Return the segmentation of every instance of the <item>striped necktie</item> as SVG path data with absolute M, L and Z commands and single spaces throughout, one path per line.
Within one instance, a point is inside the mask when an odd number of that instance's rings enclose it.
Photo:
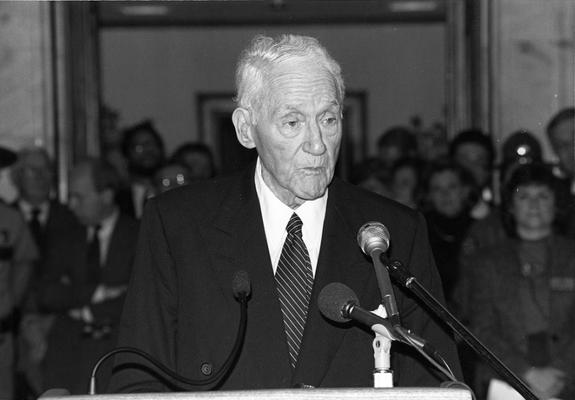
M 293 213 L 286 228 L 288 233 L 286 237 L 276 272 L 275 277 L 288 343 L 291 366 L 295 368 L 306 320 L 308 307 L 313 283 L 313 275 L 308 251 L 302 238 L 302 222 L 297 214 Z

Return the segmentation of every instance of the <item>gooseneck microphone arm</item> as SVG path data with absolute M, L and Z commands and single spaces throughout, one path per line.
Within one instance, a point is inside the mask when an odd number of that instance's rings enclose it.
M 443 321 L 449 326 L 481 357 L 497 372 L 516 390 L 526 399 L 531 400 L 537 400 L 538 398 L 525 383 L 506 366 L 478 339 L 440 302 L 422 285 L 416 279 L 403 265 L 399 260 L 387 260 L 387 258 L 381 257 L 381 262 L 385 265 L 393 279 L 412 293 Z
M 390 235 L 386 226 L 379 222 L 372 221 L 366 223 L 360 227 L 357 236 L 357 242 L 363 253 L 369 256 L 372 260 L 381 297 L 381 302 L 392 325 L 396 326 L 400 326 L 400 317 L 388 271 L 380 260 L 386 257 L 385 253 L 388 249 L 390 244 Z
M 151 363 L 166 375 L 179 382 L 190 386 L 199 387 L 203 390 L 209 390 L 215 388 L 226 376 L 230 372 L 240 353 L 244 341 L 247 324 L 247 303 L 251 292 L 251 288 L 249 278 L 245 271 L 238 271 L 234 276 L 232 286 L 234 296 L 240 305 L 240 320 L 234 344 L 228 357 L 217 372 L 214 375 L 204 379 L 196 380 L 190 379 L 180 375 L 163 364 L 145 351 L 131 347 L 120 347 L 112 350 L 100 357 L 94 366 L 90 377 L 89 394 L 92 395 L 96 394 L 96 379 L 97 373 L 102 363 L 118 353 L 127 353 L 136 354 L 145 359 Z

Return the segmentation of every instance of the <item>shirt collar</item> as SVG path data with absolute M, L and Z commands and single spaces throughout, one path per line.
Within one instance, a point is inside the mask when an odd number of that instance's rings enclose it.
M 25 200 L 23 199 L 19 199 L 18 206 L 21 211 L 25 217 L 28 222 L 32 217 L 32 210 L 36 208 L 40 211 L 38 218 L 40 222 L 45 223 L 48 217 L 49 210 L 50 206 L 48 201 L 43 202 L 40 206 L 34 206 Z
M 286 227 L 293 213 L 296 212 L 303 222 L 302 233 L 303 239 L 307 246 L 314 271 L 317 263 L 321 241 L 328 196 L 328 191 L 321 197 L 317 199 L 306 201 L 295 210 L 286 205 L 280 200 L 275 195 L 263 180 L 261 161 L 258 156 L 255 172 L 255 185 L 264 224 L 264 228 L 271 258 L 274 268 L 286 235 Z
M 116 223 L 119 216 L 119 210 L 116 208 L 109 216 L 103 219 L 100 223 L 99 237 L 102 238 L 109 237 L 112 233 L 114 229 Z M 93 231 L 93 227 L 91 227 L 90 231 Z

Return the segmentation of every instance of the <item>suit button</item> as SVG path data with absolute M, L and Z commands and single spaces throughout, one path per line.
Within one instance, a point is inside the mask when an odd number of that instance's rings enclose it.
M 201 373 L 206 376 L 210 376 L 212 374 L 213 368 L 212 364 L 206 362 L 201 365 Z

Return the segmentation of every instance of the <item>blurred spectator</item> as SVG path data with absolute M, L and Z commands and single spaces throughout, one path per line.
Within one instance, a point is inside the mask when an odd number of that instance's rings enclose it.
M 572 182 L 575 170 L 575 107 L 569 107 L 561 110 L 554 115 L 550 120 L 546 128 L 546 133 L 552 148 L 559 161 L 559 166 L 563 175 Z
M 417 209 L 420 195 L 419 191 L 420 175 L 420 164 L 418 160 L 413 158 L 403 158 L 396 161 L 396 162 L 392 167 L 390 177 L 390 190 L 391 198 L 413 209 Z
M 473 177 L 476 185 L 476 190 L 471 193 L 472 197 L 475 198 L 473 206 L 471 210 L 471 215 L 476 219 L 480 219 L 485 218 L 489 213 L 493 199 L 492 184 L 493 164 L 495 154 L 493 144 L 490 137 L 479 130 L 473 129 L 465 130 L 457 134 L 450 144 L 449 153 L 452 159 L 461 166 L 469 171 Z
M 100 108 L 100 127 L 99 134 L 101 152 L 102 158 L 115 167 L 123 181 L 128 181 L 129 177 L 126 159 L 122 151 L 122 132 L 119 128 L 119 112 L 105 105 Z
M 390 197 L 390 192 L 386 184 L 383 179 L 385 175 L 383 163 L 381 162 L 379 158 L 369 158 L 354 166 L 351 179 L 351 183 L 378 194 L 384 196 Z
M 401 126 L 394 126 L 384 131 L 378 139 L 377 144 L 378 152 L 378 156 L 383 165 L 383 169 L 386 175 L 383 180 L 387 180 L 394 164 L 399 160 L 405 158 L 417 157 L 417 140 L 415 136 L 409 128 Z
M 500 182 L 506 182 L 508 179 L 510 166 L 527 164 L 536 162 L 540 164 L 543 160 L 543 156 L 542 147 L 538 139 L 530 132 L 523 130 L 519 130 L 509 135 L 505 140 L 502 146 L 502 151 L 501 155 L 502 159 L 499 169 L 500 175 Z
M 418 155 L 419 159 L 426 163 L 442 159 L 448 155 L 448 146 L 447 135 L 445 131 L 445 127 L 442 125 L 437 123 L 429 128 L 421 130 L 417 135 L 418 149 Z
M 114 201 L 116 191 L 119 185 L 119 178 L 114 168 L 107 163 L 95 160 L 87 160 L 76 165 L 70 174 L 70 207 L 83 225 L 75 230 L 71 230 L 64 236 L 49 238 L 45 269 L 39 294 L 39 303 L 43 310 L 55 314 L 55 320 L 49 334 L 47 353 L 44 361 L 45 385 L 50 388 L 66 388 L 73 394 L 87 393 L 91 369 L 98 358 L 115 346 L 117 327 L 134 253 L 138 227 L 136 220 L 120 212 Z M 110 364 L 104 365 L 98 379 L 104 386 L 110 371 Z
M 189 176 L 191 180 L 205 179 L 214 177 L 216 173 L 214 159 L 212 151 L 206 144 L 197 142 L 189 142 L 183 144 L 176 149 L 170 159 L 170 161 L 176 162 L 187 167 L 189 171 Z
M 16 350 L 15 335 L 17 328 L 17 310 L 21 305 L 27 288 L 33 265 L 37 258 L 37 250 L 32 237 L 24 220 L 18 211 L 0 201 L 0 399 L 12 399 L 14 395 L 14 378 Z M 16 160 L 16 155 L 7 149 L 0 147 L 0 169 L 8 166 Z
M 424 214 L 427 219 L 430 242 L 443 285 L 445 297 L 449 305 L 453 308 L 453 292 L 460 275 L 459 256 L 463 240 L 473 220 L 469 214 L 470 202 L 470 189 L 466 182 L 468 172 L 450 160 L 441 160 L 431 164 L 427 172 L 424 184 L 425 190 L 425 209 Z
M 155 174 L 154 179 L 155 194 L 160 194 L 171 189 L 181 186 L 189 184 L 191 180 L 191 175 L 187 167 L 177 162 L 169 162 L 169 163 L 160 168 Z
M 575 248 L 570 241 L 556 234 L 556 224 L 561 222 L 560 210 L 556 204 L 558 183 L 548 166 L 540 164 L 526 164 L 515 169 L 503 189 L 502 206 L 506 212 L 505 225 L 511 235 L 505 240 L 484 250 L 470 261 L 475 275 L 471 289 L 473 300 L 472 324 L 478 336 L 507 365 L 528 384 L 541 399 L 559 398 L 568 399 L 575 398 L 575 282 Z M 493 374 L 489 371 L 483 371 L 479 376 L 483 388 Z
M 19 193 L 14 205 L 21 213 L 28 225 L 40 252 L 40 257 L 35 264 L 22 312 L 22 318 L 19 354 L 19 368 L 23 370 L 19 375 L 17 391 L 18 398 L 23 398 L 29 395 L 35 397 L 43 391 L 41 372 L 40 366 L 46 349 L 46 337 L 52 320 L 50 316 L 39 314 L 36 302 L 36 285 L 39 277 L 42 273 L 43 256 L 46 251 L 47 238 L 67 235 L 68 231 L 75 229 L 79 223 L 68 207 L 51 197 L 53 181 L 53 166 L 49 156 L 45 149 L 38 147 L 29 147 L 21 150 L 18 155 L 18 161 L 11 171 L 12 180 Z
M 153 196 L 153 177 L 156 172 L 163 164 L 165 160 L 165 155 L 163 139 L 153 125 L 151 121 L 145 121 L 125 130 L 123 134 L 122 151 L 127 160 L 128 170 L 130 177 L 129 186 L 118 191 L 116 199 L 121 211 L 131 216 L 140 218 L 142 214 L 144 204 L 148 197 Z

